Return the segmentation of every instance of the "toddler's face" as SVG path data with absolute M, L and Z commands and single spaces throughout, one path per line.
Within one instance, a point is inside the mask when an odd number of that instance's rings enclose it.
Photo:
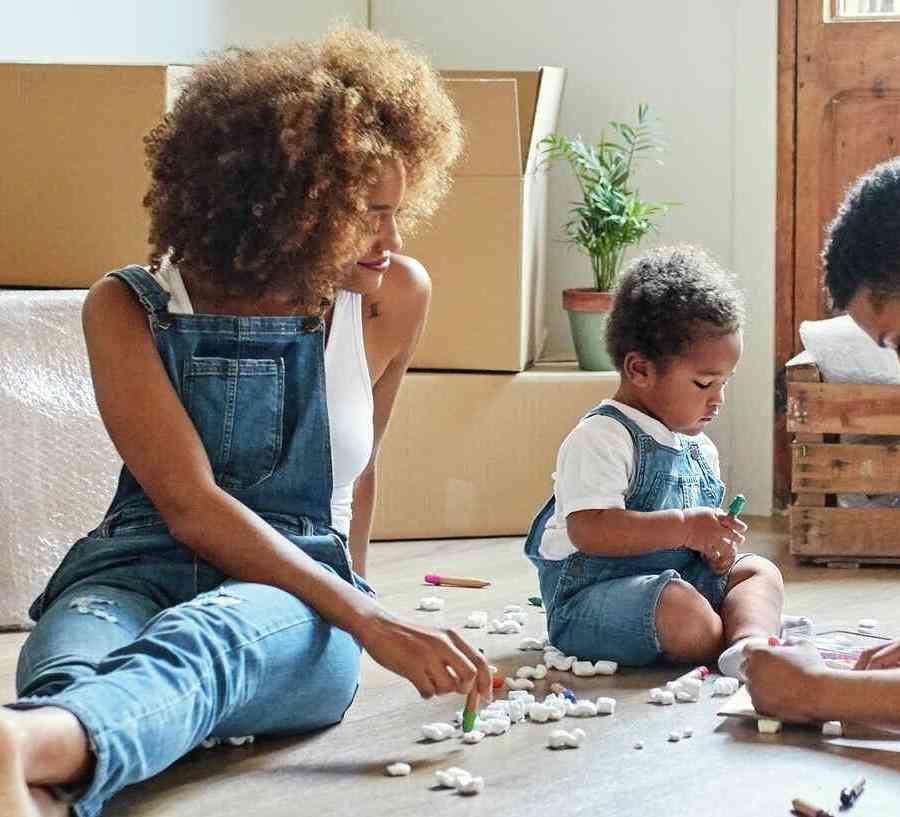
M 742 352 L 742 334 L 737 332 L 719 336 L 710 336 L 694 342 L 689 353 L 673 360 L 663 372 L 654 372 L 644 398 L 647 407 L 670 429 L 688 435 L 695 435 L 703 431 L 718 414 L 725 401 L 726 386 L 737 365 Z

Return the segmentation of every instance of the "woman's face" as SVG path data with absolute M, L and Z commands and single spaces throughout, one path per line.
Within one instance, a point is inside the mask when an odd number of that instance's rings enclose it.
M 405 168 L 401 160 L 396 159 L 386 163 L 378 181 L 371 189 L 368 196 L 368 213 L 371 220 L 374 239 L 365 255 L 349 266 L 346 277 L 342 283 L 342 288 L 364 294 L 376 291 L 381 285 L 384 276 L 390 265 L 392 253 L 399 252 L 402 247 L 402 240 L 397 227 L 396 216 L 405 194 L 406 186 Z
M 885 299 L 875 299 L 868 288 L 862 288 L 849 303 L 847 311 L 856 323 L 881 347 L 893 349 L 900 355 L 900 297 L 889 297 Z

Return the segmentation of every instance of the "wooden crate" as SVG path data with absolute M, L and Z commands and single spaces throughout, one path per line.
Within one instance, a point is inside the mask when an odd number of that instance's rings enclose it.
M 900 435 L 900 385 L 825 383 L 811 356 L 806 351 L 787 362 L 787 431 L 793 433 L 791 479 L 794 498 L 791 508 L 791 553 L 803 560 L 838 565 L 865 563 L 900 563 L 900 508 L 837 508 L 835 495 L 839 493 L 900 493 L 900 445 L 887 443 L 882 445 L 841 442 L 839 435 Z

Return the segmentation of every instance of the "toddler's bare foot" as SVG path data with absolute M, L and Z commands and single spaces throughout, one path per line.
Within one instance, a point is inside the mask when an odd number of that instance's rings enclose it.
M 17 714 L 11 710 L 0 707 L 0 813 L 5 817 L 65 817 L 68 813 L 67 805 L 54 798 L 47 790 L 29 787 L 25 779 L 23 760 L 24 743 L 26 736 L 19 723 Z

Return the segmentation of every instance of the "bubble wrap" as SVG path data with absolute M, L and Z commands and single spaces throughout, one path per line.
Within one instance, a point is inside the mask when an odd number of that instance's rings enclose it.
M 121 462 L 104 429 L 96 408 L 82 332 L 80 312 L 86 291 L 39 290 L 0 290 L 0 630 L 30 626 L 27 609 L 72 544 L 99 523 L 111 500 Z

